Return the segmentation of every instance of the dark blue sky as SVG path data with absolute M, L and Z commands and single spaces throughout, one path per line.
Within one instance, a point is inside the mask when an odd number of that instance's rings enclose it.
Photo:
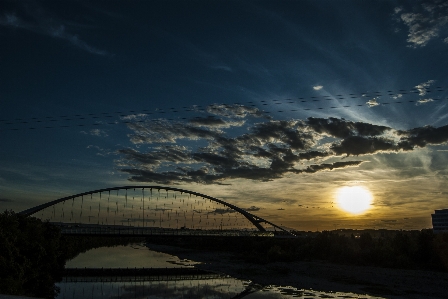
M 326 184 L 328 198 L 339 185 L 354 185 L 350 177 L 373 190 L 379 211 L 392 217 L 378 207 L 393 205 L 384 198 L 379 182 L 389 176 L 400 182 L 394 185 L 402 199 L 409 179 L 433 178 L 442 187 L 447 177 L 437 165 L 447 160 L 445 127 L 448 119 L 447 97 L 448 3 L 444 1 L 135 1 L 1 1 L 0 6 L 1 63 L 0 80 L 0 196 L 6 208 L 20 209 L 32 204 L 81 191 L 141 181 L 162 184 L 184 184 L 188 187 L 209 190 L 213 196 L 237 200 L 240 190 L 237 184 L 250 184 L 256 190 L 283 188 L 286 179 L 304 182 L 335 182 L 334 174 L 343 177 L 336 185 Z M 231 151 L 224 138 L 258 139 L 249 147 Z M 297 187 L 288 191 L 266 195 L 268 205 L 280 197 L 296 201 Z M 316 126 L 308 117 L 317 118 L 335 126 L 338 118 L 338 130 L 351 129 L 349 135 Z M 300 148 L 290 139 L 291 134 L 310 134 L 309 143 Z M 378 135 L 363 132 L 356 123 L 389 128 Z M 428 209 L 439 208 L 443 196 L 430 196 Z M 312 159 L 302 158 L 312 152 L 322 153 Z M 390 169 L 390 173 L 379 175 L 375 170 Z M 184 156 L 173 158 L 173 147 Z M 429 191 L 424 190 L 415 197 L 427 196 Z M 209 176 L 196 175 L 205 168 Z M 448 190 L 434 186 L 441 195 Z M 425 126 L 443 129 L 429 132 Z M 220 114 L 209 105 L 219 105 Z M 425 226 L 423 220 L 413 226 Z

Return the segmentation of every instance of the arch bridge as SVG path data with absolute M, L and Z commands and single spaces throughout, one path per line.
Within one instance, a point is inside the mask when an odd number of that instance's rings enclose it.
M 262 235 L 269 236 L 274 235 L 273 230 L 287 236 L 294 236 L 292 233 L 269 221 L 253 214 L 249 211 L 214 197 L 184 189 L 161 186 L 123 186 L 94 190 L 57 199 L 20 212 L 22 214 L 27 216 L 31 215 L 60 225 L 63 233 L 69 234 L 134 235 L 164 235 L 168 234 L 179 235 Z

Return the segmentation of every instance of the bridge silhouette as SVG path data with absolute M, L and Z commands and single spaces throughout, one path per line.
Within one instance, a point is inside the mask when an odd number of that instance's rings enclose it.
M 250 213 L 259 209 L 253 207 L 244 209 L 217 198 L 196 192 L 179 188 L 160 186 L 123 186 L 95 190 L 64 197 L 25 210 L 19 213 L 28 216 L 32 215 L 43 220 L 47 220 L 59 226 L 63 234 L 76 235 L 143 236 L 169 235 L 190 236 L 294 236 L 291 232 L 269 221 Z
M 200 298 L 205 297 L 238 299 L 243 298 L 255 292 L 262 290 L 262 286 L 252 282 L 246 283 L 235 284 L 235 279 L 225 274 L 203 270 L 195 268 L 140 268 L 130 269 L 126 268 L 122 269 L 118 268 L 96 268 L 94 269 L 72 268 L 66 270 L 60 285 L 61 289 L 61 294 L 56 298 L 139 298 L 146 297 L 147 295 L 167 297 L 171 294 L 175 297 L 190 298 Z

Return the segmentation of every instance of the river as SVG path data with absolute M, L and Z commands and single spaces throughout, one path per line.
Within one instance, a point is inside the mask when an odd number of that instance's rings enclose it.
M 220 273 L 214 274 L 212 275 L 168 275 L 133 277 L 99 276 L 93 277 L 65 277 L 63 281 L 57 284 L 60 289 L 60 293 L 57 298 L 136 298 L 205 298 L 209 299 L 228 298 L 243 298 L 258 299 L 282 298 L 286 299 L 293 298 L 364 298 L 369 299 L 385 297 L 374 297 L 368 295 L 334 291 L 332 292 L 307 289 L 299 289 L 288 286 L 270 285 L 261 286 L 246 280 L 242 280 Z M 134 244 L 126 246 L 104 247 L 90 250 L 67 262 L 66 268 L 123 268 L 127 269 L 138 268 L 194 268 L 199 262 L 179 258 L 168 254 L 151 250 L 143 244 Z

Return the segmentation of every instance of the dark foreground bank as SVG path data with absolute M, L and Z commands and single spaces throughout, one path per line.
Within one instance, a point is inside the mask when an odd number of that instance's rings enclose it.
M 366 294 L 391 299 L 424 299 L 447 298 L 448 273 L 424 270 L 393 269 L 368 266 L 343 265 L 324 261 L 304 261 L 257 263 L 248 262 L 233 252 L 215 251 L 200 249 L 189 249 L 173 246 L 150 243 L 146 245 L 152 250 L 174 255 L 180 258 L 202 262 L 194 267 L 210 271 L 221 272 L 242 280 L 250 280 L 263 286 L 273 285 L 284 286 L 291 286 L 298 289 L 310 289 L 328 292 L 352 292 L 358 294 Z
M 66 261 L 90 249 L 105 246 L 124 245 L 132 242 L 136 242 L 136 238 L 97 238 L 87 237 L 75 238 L 61 235 L 59 228 L 49 223 L 33 217 L 26 217 L 10 211 L 6 211 L 0 214 L 0 294 L 19 295 L 46 298 L 54 298 L 59 291 L 55 283 L 61 281 Z
M 421 231 L 389 231 L 384 236 L 374 237 L 368 232 L 361 233 L 357 236 L 340 234 L 336 231 L 326 231 L 306 237 L 294 238 L 244 237 L 190 237 L 186 238 L 161 236 L 148 238 L 148 242 L 175 246 L 185 248 L 229 252 L 233 253 L 246 262 L 256 264 L 264 264 L 276 262 L 288 262 L 314 260 L 319 260 L 342 264 L 391 268 L 439 271 L 448 272 L 448 234 L 433 234 L 432 230 L 423 230 Z

